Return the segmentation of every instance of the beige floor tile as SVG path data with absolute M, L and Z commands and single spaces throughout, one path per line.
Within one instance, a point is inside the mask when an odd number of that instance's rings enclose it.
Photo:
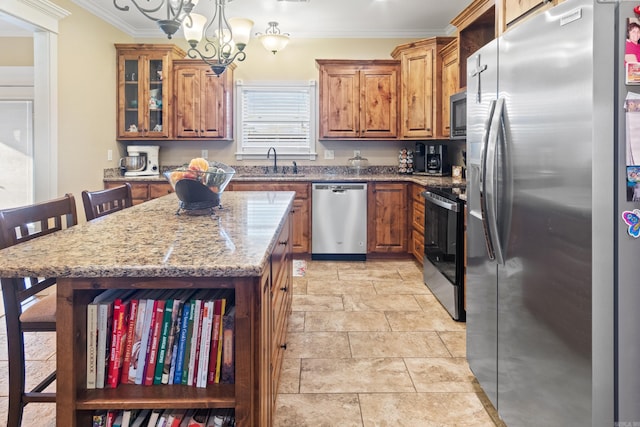
M 325 359 L 303 359 L 301 365 L 300 393 L 353 393 L 358 392 L 377 393 L 392 392 L 397 393 L 416 392 L 403 360 L 399 358 L 359 358 Z
M 420 294 L 431 295 L 431 291 L 429 289 L 422 281 L 403 280 L 401 281 L 373 281 L 373 285 L 377 294 L 383 295 L 388 294 L 396 295 L 401 294 Z
M 349 311 L 371 311 L 394 310 L 421 310 L 420 306 L 413 295 L 373 295 L 360 294 L 356 295 L 343 295 L 344 306 L 344 310 Z
M 468 427 L 493 427 L 494 424 L 482 405 L 475 393 L 382 393 L 378 394 L 359 394 L 364 427 L 394 426 L 411 427 L 441 427 L 445 426 Z
M 56 427 L 55 418 L 55 412 L 56 408 L 54 403 L 31 403 L 26 406 L 23 415 L 22 427 Z M 7 418 L 7 407 L 8 403 L 6 399 L 2 399 L 0 402 L 0 426 L 5 427 Z
M 284 358 L 282 364 L 281 373 L 279 381 L 278 393 L 299 393 L 300 371 L 301 359 L 288 359 Z
M 342 311 L 344 308 L 342 297 L 338 295 L 293 295 L 292 302 L 292 311 Z
M 352 353 L 354 358 L 367 357 L 449 357 L 450 354 L 439 337 L 436 332 L 349 332 L 348 335 Z
M 304 277 L 308 279 L 318 278 L 328 280 L 338 280 L 338 268 L 334 266 L 328 265 L 320 265 L 316 266 L 315 262 L 307 265 L 307 270 Z
M 462 358 L 405 358 L 404 360 L 418 392 L 474 392 L 478 391 L 477 384 L 475 378 L 470 370 L 466 359 Z
M 414 268 L 402 268 L 398 269 L 398 271 L 403 280 L 408 281 L 416 281 L 424 283 L 423 273 L 422 268 L 418 269 L 415 265 Z
M 460 331 L 464 332 L 466 324 L 454 321 L 447 313 L 446 316 L 439 311 L 440 315 L 434 315 L 429 311 L 421 311 L 385 311 L 386 315 L 392 330 L 397 331 Z
M 439 331 L 438 334 L 453 357 L 459 357 L 466 358 L 466 332 L 462 331 Z
M 290 332 L 303 332 L 305 327 L 305 311 L 293 311 L 290 316 L 288 322 L 288 326 L 287 330 Z
M 56 341 L 55 332 L 34 332 L 25 334 L 25 354 L 26 360 L 46 360 L 55 355 L 56 347 Z M 0 360 L 7 360 L 7 342 L 6 331 L 2 334 L 0 334 Z
M 369 262 L 361 261 L 324 261 L 314 260 L 308 263 L 309 268 L 313 270 L 320 269 L 324 270 L 328 269 L 345 270 L 360 270 L 369 269 Z
M 276 413 L 274 421 L 274 427 L 331 427 L 339 425 L 341 427 L 362 427 L 359 402 L 357 394 L 281 394 L 277 396 L 276 407 Z
M 343 269 L 338 270 L 338 276 L 339 280 L 402 280 L 402 279 L 397 270 L 392 268 L 388 269 L 375 270 L 369 269 L 363 270 L 349 269 L 351 270 Z
M 376 291 L 371 280 L 345 280 L 329 281 L 321 279 L 309 279 L 307 286 L 307 294 L 312 295 L 331 295 L 354 294 L 374 294 Z
M 307 287 L 308 279 L 305 277 L 294 277 L 293 280 L 293 294 L 306 294 L 307 292 Z
M 366 268 L 372 270 L 385 270 L 398 269 L 410 271 L 411 270 L 420 270 L 421 272 L 421 267 L 418 267 L 416 263 L 411 259 L 399 259 L 397 260 L 372 260 L 366 261 Z
M 284 358 L 340 358 L 351 357 L 347 333 L 343 332 L 296 332 L 287 334 L 287 349 L 284 354 Z
M 304 330 L 308 332 L 313 331 L 389 331 L 390 328 L 383 311 L 363 311 L 355 312 L 307 312 L 305 320 Z
M 28 361 L 26 364 L 26 388 L 32 388 L 48 375 L 56 369 L 56 361 L 44 361 Z M 8 396 L 8 386 L 9 382 L 8 373 L 8 362 L 4 361 L 0 361 L 0 396 Z M 55 390 L 54 383 L 50 387 L 51 391 Z

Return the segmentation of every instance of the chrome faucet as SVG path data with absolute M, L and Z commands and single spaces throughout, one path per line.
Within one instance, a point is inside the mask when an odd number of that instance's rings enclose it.
M 273 151 L 274 162 L 273 167 L 273 173 L 277 173 L 277 155 L 276 151 L 274 147 L 270 147 L 267 153 L 267 160 L 268 158 L 269 160 L 271 151 Z

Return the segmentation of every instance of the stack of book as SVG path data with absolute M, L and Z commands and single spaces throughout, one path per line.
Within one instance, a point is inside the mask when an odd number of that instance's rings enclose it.
M 87 307 L 87 389 L 104 388 L 116 388 L 120 383 L 145 385 L 180 384 L 201 387 L 216 383 L 234 383 L 234 329 L 235 311 L 233 290 L 204 289 L 200 290 L 138 290 L 110 289 L 97 296 Z
M 126 410 L 98 411 L 93 414 L 93 427 L 235 427 L 235 419 L 233 409 L 200 409 L 196 410 L 174 409 L 157 410 L 143 409 L 141 410 Z

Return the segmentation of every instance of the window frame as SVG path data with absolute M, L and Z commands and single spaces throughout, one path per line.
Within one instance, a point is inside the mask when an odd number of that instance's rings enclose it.
M 234 126 L 236 137 L 236 160 L 262 160 L 266 158 L 267 150 L 265 148 L 264 153 L 248 152 L 243 152 L 243 92 L 246 90 L 280 90 L 285 91 L 288 89 L 297 91 L 304 89 L 309 91 L 309 144 L 308 151 L 304 153 L 287 153 L 285 146 L 272 145 L 276 150 L 278 158 L 282 159 L 299 160 L 316 160 L 317 156 L 316 148 L 317 140 L 317 83 L 315 80 L 303 81 L 263 81 L 245 82 L 241 80 L 234 81 L 235 100 L 235 113 Z

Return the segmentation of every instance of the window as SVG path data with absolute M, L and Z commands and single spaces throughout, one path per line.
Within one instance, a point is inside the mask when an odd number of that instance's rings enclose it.
M 316 82 L 250 83 L 245 84 L 241 81 L 236 81 L 237 150 L 236 159 L 264 159 L 270 147 L 275 148 L 280 159 L 316 159 L 315 136 Z

